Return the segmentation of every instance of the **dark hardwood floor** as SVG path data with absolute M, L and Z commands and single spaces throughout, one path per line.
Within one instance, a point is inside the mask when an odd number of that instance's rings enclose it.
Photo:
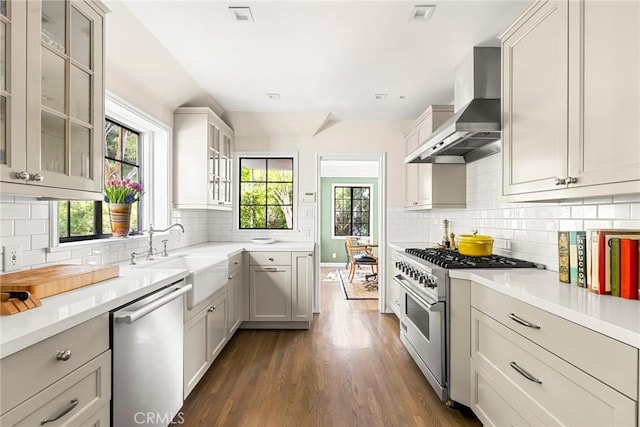
M 447 408 L 437 397 L 398 339 L 398 319 L 392 314 L 379 314 L 376 300 L 344 301 L 338 282 L 323 282 L 321 313 L 314 316 L 311 329 L 307 331 L 257 330 L 238 330 L 182 407 L 182 418 L 185 426 L 440 426 L 481 426 L 471 412 Z

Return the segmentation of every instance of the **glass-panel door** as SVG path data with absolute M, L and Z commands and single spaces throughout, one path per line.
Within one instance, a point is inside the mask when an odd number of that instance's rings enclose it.
M 26 90 L 26 52 L 23 44 L 26 37 L 26 2 L 21 0 L 0 0 L 0 176 L 2 181 L 23 184 L 25 180 L 16 178 L 16 173 L 26 170 L 26 156 L 25 135 L 26 125 L 24 113 Z
M 210 201 L 214 204 L 219 204 L 221 192 L 221 174 L 224 167 L 221 161 L 221 133 L 219 128 L 210 123 L 209 131 L 212 143 L 211 148 L 211 154 L 212 158 L 211 163 L 211 186 Z
M 42 2 L 41 61 L 41 170 L 72 176 L 92 178 L 91 137 L 93 126 L 91 115 L 91 90 L 93 75 L 91 60 L 92 54 L 91 38 L 92 34 L 91 20 L 78 10 L 74 4 L 67 1 L 51 0 Z
M 222 175 L 221 201 L 225 204 L 231 204 L 232 188 L 231 190 L 232 174 L 232 164 L 231 141 L 230 137 L 226 134 L 223 134 L 222 143 L 222 157 L 221 161 L 224 165 L 224 169 L 221 175 Z
M 33 77 L 29 78 L 30 92 L 28 112 L 29 120 L 39 120 L 39 129 L 27 129 L 29 143 L 39 142 L 37 149 L 29 150 L 27 163 L 30 172 L 40 175 L 40 185 L 90 191 L 102 191 L 102 158 L 104 126 L 103 97 L 104 88 L 102 69 L 102 16 L 86 3 L 82 1 L 56 0 L 29 3 L 29 33 L 33 40 L 38 40 L 37 47 L 32 44 L 28 49 L 30 61 L 40 63 L 40 75 L 37 80 Z M 39 33 L 36 37 L 33 9 L 40 6 Z
M 8 61 L 7 52 L 10 50 L 7 48 L 8 32 L 11 25 L 8 14 L 8 5 L 6 0 L 0 0 L 0 164 L 6 164 L 7 147 L 8 143 L 7 127 L 7 108 L 9 93 L 7 85 L 7 65 Z

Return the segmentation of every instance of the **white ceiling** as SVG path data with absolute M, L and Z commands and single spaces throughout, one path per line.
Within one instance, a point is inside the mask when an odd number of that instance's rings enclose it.
M 430 104 L 453 103 L 454 69 L 476 45 L 498 45 L 496 37 L 525 6 L 528 0 L 490 1 L 449 1 L 427 2 L 437 6 L 430 22 L 417 22 L 409 20 L 413 7 L 424 2 L 391 1 L 261 1 L 229 2 L 194 0 L 169 1 L 147 0 L 128 0 L 124 3 L 178 61 L 197 83 L 227 111 L 331 113 L 332 119 L 415 119 Z M 255 23 L 238 23 L 232 20 L 228 6 L 250 6 Z M 266 93 L 279 93 L 282 99 L 275 101 L 267 99 Z M 387 100 L 374 100 L 375 93 L 388 93 Z

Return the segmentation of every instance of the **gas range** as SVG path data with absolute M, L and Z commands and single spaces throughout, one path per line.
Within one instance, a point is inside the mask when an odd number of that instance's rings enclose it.
M 437 248 L 428 248 L 424 249 L 414 248 L 407 248 L 405 252 L 416 257 L 446 269 L 490 268 L 537 268 L 535 263 L 514 258 L 497 255 L 492 255 L 480 257 L 475 257 L 462 255 L 456 250 Z
M 415 291 L 432 301 L 442 301 L 446 299 L 449 276 L 449 270 L 456 269 L 502 269 L 525 268 L 541 268 L 537 264 L 520 259 L 497 255 L 493 255 L 482 257 L 474 257 L 462 255 L 456 250 L 437 248 L 407 248 L 403 254 L 398 254 L 395 265 L 397 269 L 412 286 Z
M 449 273 L 451 269 L 493 269 L 542 268 L 534 263 L 518 259 L 496 255 L 485 257 L 472 257 L 461 255 L 456 250 L 433 248 L 409 248 L 402 252 L 394 252 L 395 266 L 393 280 L 400 288 L 400 339 L 428 381 L 442 400 L 451 403 L 449 395 L 451 372 L 451 281 Z M 458 370 L 462 375 L 464 370 Z

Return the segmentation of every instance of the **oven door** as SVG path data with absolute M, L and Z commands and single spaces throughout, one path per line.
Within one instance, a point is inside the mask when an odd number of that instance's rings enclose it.
M 400 285 L 401 293 L 401 305 L 400 336 L 401 340 L 441 400 L 448 400 L 448 391 L 446 386 L 445 321 L 445 303 L 441 301 L 429 302 L 414 291 L 408 281 L 400 276 L 392 278 Z

